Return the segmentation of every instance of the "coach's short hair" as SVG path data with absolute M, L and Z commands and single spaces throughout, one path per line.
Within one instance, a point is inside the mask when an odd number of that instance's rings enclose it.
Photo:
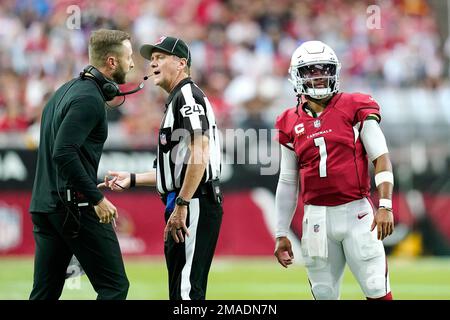
M 107 55 L 121 56 L 123 50 L 122 43 L 125 40 L 129 40 L 131 39 L 130 35 L 126 32 L 119 30 L 100 29 L 92 32 L 89 41 L 89 63 L 95 66 L 100 67 L 105 66 Z

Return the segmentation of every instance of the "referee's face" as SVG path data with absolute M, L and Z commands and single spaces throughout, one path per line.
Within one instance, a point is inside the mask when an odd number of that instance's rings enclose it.
M 150 64 L 150 73 L 152 76 L 153 81 L 155 85 L 159 86 L 166 91 L 170 93 L 174 86 L 176 85 L 181 73 L 184 71 L 180 67 L 180 59 L 176 56 L 167 54 L 163 52 L 155 50 L 151 55 Z

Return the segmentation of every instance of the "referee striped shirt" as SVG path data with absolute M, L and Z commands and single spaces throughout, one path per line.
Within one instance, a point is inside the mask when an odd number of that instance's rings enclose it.
M 190 153 L 188 148 L 191 138 L 195 134 L 201 134 L 209 136 L 209 161 L 200 185 L 211 180 L 220 178 L 221 166 L 221 152 L 218 129 L 212 107 L 208 99 L 198 86 L 188 77 L 179 82 L 170 94 L 167 100 L 165 114 L 161 123 L 159 134 L 158 152 L 156 164 L 157 176 L 157 189 L 160 194 L 165 194 L 172 191 L 180 190 L 183 184 L 184 179 Z

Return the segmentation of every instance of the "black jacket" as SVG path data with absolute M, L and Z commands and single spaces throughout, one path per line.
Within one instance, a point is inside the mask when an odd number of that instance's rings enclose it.
M 51 98 L 43 110 L 40 135 L 40 143 L 38 151 L 38 158 L 30 208 L 30 212 L 43 212 L 50 213 L 55 212 L 57 204 L 60 199 L 58 192 L 62 193 L 69 187 L 82 193 L 91 204 L 96 204 L 104 197 L 96 186 L 97 182 L 97 171 L 104 143 L 108 135 L 108 131 L 105 106 L 103 98 L 98 88 L 94 82 L 86 79 L 82 80 L 78 78 L 70 81 L 59 88 Z

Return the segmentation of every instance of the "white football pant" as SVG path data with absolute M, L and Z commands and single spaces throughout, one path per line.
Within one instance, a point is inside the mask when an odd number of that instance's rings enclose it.
M 329 299 L 340 299 L 340 287 L 346 261 L 351 271 L 357 280 L 365 296 L 369 298 L 381 298 L 390 292 L 390 288 L 386 257 L 382 241 L 377 239 L 377 227 L 371 233 L 370 229 L 374 218 L 374 210 L 369 201 L 365 198 L 337 206 L 329 207 L 305 205 L 305 212 L 303 220 L 302 253 L 314 298 L 318 300 Z

